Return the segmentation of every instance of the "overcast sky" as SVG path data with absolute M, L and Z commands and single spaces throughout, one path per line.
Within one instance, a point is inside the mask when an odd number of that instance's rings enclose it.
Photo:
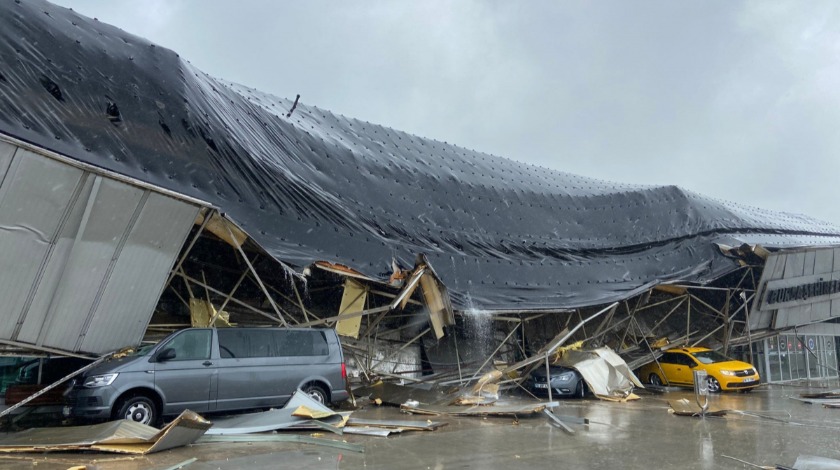
M 625 183 L 678 185 L 707 195 L 768 209 L 802 213 L 840 224 L 840 2 L 833 1 L 602 1 L 382 1 L 56 0 L 60 4 L 168 47 L 210 74 L 290 99 L 300 93 L 302 102 L 353 117 L 486 152 L 578 174 Z

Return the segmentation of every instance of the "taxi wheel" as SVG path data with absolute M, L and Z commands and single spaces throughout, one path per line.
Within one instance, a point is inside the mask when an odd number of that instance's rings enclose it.
M 662 382 L 658 375 L 655 373 L 651 373 L 649 376 L 649 382 L 651 385 L 658 386 L 662 386 Z
M 708 376 L 707 381 L 708 391 L 711 393 L 717 393 L 721 392 L 721 388 L 720 384 L 718 380 L 712 376 Z

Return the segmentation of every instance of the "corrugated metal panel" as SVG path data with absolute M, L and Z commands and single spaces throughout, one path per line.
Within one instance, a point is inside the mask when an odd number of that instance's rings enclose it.
M 827 274 L 832 272 L 834 265 L 834 260 L 835 250 L 825 250 L 824 254 L 815 257 L 814 268 L 814 274 Z M 817 322 L 830 318 L 831 314 L 831 301 L 821 302 L 813 304 L 811 312 L 811 322 Z
M 785 264 L 784 273 L 782 277 L 786 279 L 795 277 L 802 276 L 804 271 L 805 257 L 805 252 L 796 252 L 788 255 L 788 258 Z
M 0 306 L 0 338 L 71 351 L 101 353 L 140 341 L 169 272 L 199 210 L 198 206 L 89 172 L 26 150 L 0 143 L 0 264 Z
M 814 274 L 819 274 L 830 273 L 836 269 L 840 269 L 840 264 L 837 264 L 836 257 L 840 252 L 840 250 L 834 249 L 832 250 L 825 250 L 825 255 L 815 256 L 814 269 Z
M 785 256 L 777 253 L 771 253 L 767 258 L 758 289 L 751 308 L 749 326 L 751 330 L 756 331 L 770 328 L 772 324 L 775 311 L 763 311 L 759 309 L 760 304 L 760 300 L 763 295 L 763 290 L 767 280 L 773 279 L 772 274 L 778 266 L 784 266 Z
M 19 149 L 13 158 L 0 188 L 0 267 L 0 303 L 3 307 L 3 317 L 0 323 L 0 338 L 11 339 L 23 320 L 34 293 L 60 224 L 65 215 L 76 188 L 83 175 L 82 171 Z
M 11 162 L 13 156 L 15 152 L 15 147 L 0 140 L 0 187 L 2 187 L 2 182 L 4 179 L 9 166 Z
M 840 278 L 838 272 L 840 272 L 840 248 L 833 248 L 833 254 L 834 258 L 833 269 L 834 274 L 832 280 Z M 831 303 L 831 308 L 830 317 L 840 317 L 840 300 L 833 300 Z
M 150 193 L 137 221 L 114 267 L 99 303 L 89 321 L 89 326 L 79 346 L 80 351 L 104 352 L 115 349 L 138 340 L 144 333 L 168 276 L 170 270 L 198 213 L 199 207 L 156 193 Z
M 36 343 L 60 282 L 79 231 L 95 179 L 91 174 L 86 174 L 75 197 L 64 221 L 59 228 L 51 251 L 47 256 L 41 271 L 40 280 L 32 289 L 33 299 L 13 336 L 15 340 L 32 343 Z
M 792 326 L 795 325 L 803 325 L 811 322 L 813 303 L 806 303 L 801 305 L 789 307 L 784 310 L 784 315 L 787 319 L 787 324 Z M 816 252 L 812 250 L 803 252 L 803 263 L 802 276 L 810 276 L 814 274 Z M 823 252 L 820 256 L 831 256 L 831 252 Z M 828 319 L 825 318 L 819 320 Z
M 131 230 L 136 220 L 136 212 L 142 202 L 145 191 L 122 183 L 97 177 L 80 229 L 61 279 L 61 284 L 55 294 L 44 327 L 38 337 L 38 343 L 66 350 L 76 350 L 78 338 L 82 335 L 86 320 L 94 307 L 94 302 L 107 283 L 107 276 L 112 264 L 119 256 L 127 232 Z

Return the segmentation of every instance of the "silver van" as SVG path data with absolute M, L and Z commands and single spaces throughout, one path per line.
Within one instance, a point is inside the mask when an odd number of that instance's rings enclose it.
M 312 398 L 325 404 L 347 400 L 346 369 L 338 336 L 333 329 L 285 328 L 190 328 L 173 333 L 155 345 L 140 347 L 128 356 L 109 360 L 87 371 L 75 380 L 67 395 L 68 404 L 64 411 L 66 416 L 89 419 L 127 419 L 151 425 L 159 425 L 163 416 L 177 415 L 186 408 L 203 414 L 210 413 L 283 406 L 297 389 L 301 389 Z

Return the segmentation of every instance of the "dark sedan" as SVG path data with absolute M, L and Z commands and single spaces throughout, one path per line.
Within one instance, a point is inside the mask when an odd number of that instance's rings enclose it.
M 586 383 L 580 374 L 577 370 L 561 366 L 550 366 L 552 397 L 574 397 L 583 398 L 587 392 L 587 388 Z M 546 379 L 546 371 L 545 367 L 539 367 L 531 373 L 526 383 L 527 389 L 536 395 L 548 395 L 548 383 Z

